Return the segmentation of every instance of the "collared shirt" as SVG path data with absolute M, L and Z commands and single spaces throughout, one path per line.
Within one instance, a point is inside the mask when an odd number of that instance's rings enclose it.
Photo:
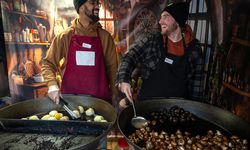
M 120 65 L 118 70 L 116 83 L 126 82 L 130 83 L 131 79 L 131 75 L 133 71 L 139 63 L 143 66 L 142 73 L 142 79 L 148 79 L 150 73 L 156 69 L 162 55 L 162 48 L 164 48 L 163 43 L 162 36 L 159 32 L 148 35 L 142 39 L 135 42 L 130 48 L 127 54 L 125 54 Z M 188 98 L 194 100 L 200 100 L 203 95 L 203 62 L 202 51 L 200 46 L 198 40 L 194 39 L 193 41 L 189 43 L 186 50 L 189 50 L 188 57 L 189 66 L 188 69 L 189 71 L 187 76 L 188 84 Z

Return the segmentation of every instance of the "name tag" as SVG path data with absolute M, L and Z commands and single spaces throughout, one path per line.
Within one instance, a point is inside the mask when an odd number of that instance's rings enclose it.
M 173 64 L 173 60 L 168 58 L 164 58 L 166 59 L 164 61 L 169 64 Z
M 92 46 L 92 45 L 86 43 L 82 43 L 82 47 L 90 49 Z
M 79 66 L 95 66 L 95 52 L 85 51 L 76 51 L 76 64 Z

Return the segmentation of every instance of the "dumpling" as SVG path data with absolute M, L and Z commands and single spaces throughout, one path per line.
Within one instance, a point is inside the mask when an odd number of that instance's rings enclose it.
M 51 116 L 47 114 L 48 115 L 44 115 L 41 119 L 42 120 L 48 120 L 49 116 L 50 118 Z
M 95 113 L 93 108 L 90 108 L 85 111 L 86 116 L 93 116 Z
M 68 121 L 69 119 L 69 117 L 68 116 L 64 116 L 59 119 L 62 121 Z
M 54 117 L 51 116 L 47 119 L 50 120 L 58 120 Z
M 30 115 L 29 120 L 39 120 L 38 116 L 34 115 L 32 116 L 31 117 Z
M 55 116 L 56 113 L 57 115 L 58 111 L 54 110 L 50 111 L 49 114 L 51 116 Z
M 73 110 L 73 111 L 77 117 L 78 118 L 82 117 L 81 116 L 79 111 L 77 110 Z
M 84 112 L 84 108 L 83 107 L 79 105 L 77 108 L 81 114 Z
M 98 122 L 102 122 L 100 121 L 104 119 L 104 117 L 100 115 L 96 115 L 94 118 L 94 121 Z

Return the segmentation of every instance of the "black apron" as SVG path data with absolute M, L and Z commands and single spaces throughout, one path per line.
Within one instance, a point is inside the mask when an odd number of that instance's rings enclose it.
M 161 49 L 163 50 L 161 58 L 159 63 L 157 69 L 152 72 L 151 73 L 148 79 L 144 79 L 139 94 L 139 99 L 142 100 L 150 99 L 155 98 L 160 98 L 179 97 L 183 97 L 183 98 L 187 97 L 188 90 L 187 81 L 187 72 L 188 64 L 187 49 L 186 47 L 184 37 L 183 39 L 184 51 L 184 55 L 182 56 L 177 56 L 170 54 L 162 47 Z M 167 40 L 166 42 L 166 48 L 167 46 Z

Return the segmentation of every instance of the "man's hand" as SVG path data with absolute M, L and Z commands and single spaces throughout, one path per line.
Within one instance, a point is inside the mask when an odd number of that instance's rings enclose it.
M 58 85 L 52 85 L 48 87 L 48 96 L 51 100 L 57 104 L 59 104 L 59 91 L 60 93 Z
M 124 93 L 131 103 L 133 100 L 132 93 L 132 89 L 130 84 L 125 82 L 121 82 L 120 84 L 119 82 L 119 87 L 120 91 Z
M 48 92 L 48 95 L 51 100 L 57 104 L 59 104 L 59 91 L 50 91 L 52 92 Z

